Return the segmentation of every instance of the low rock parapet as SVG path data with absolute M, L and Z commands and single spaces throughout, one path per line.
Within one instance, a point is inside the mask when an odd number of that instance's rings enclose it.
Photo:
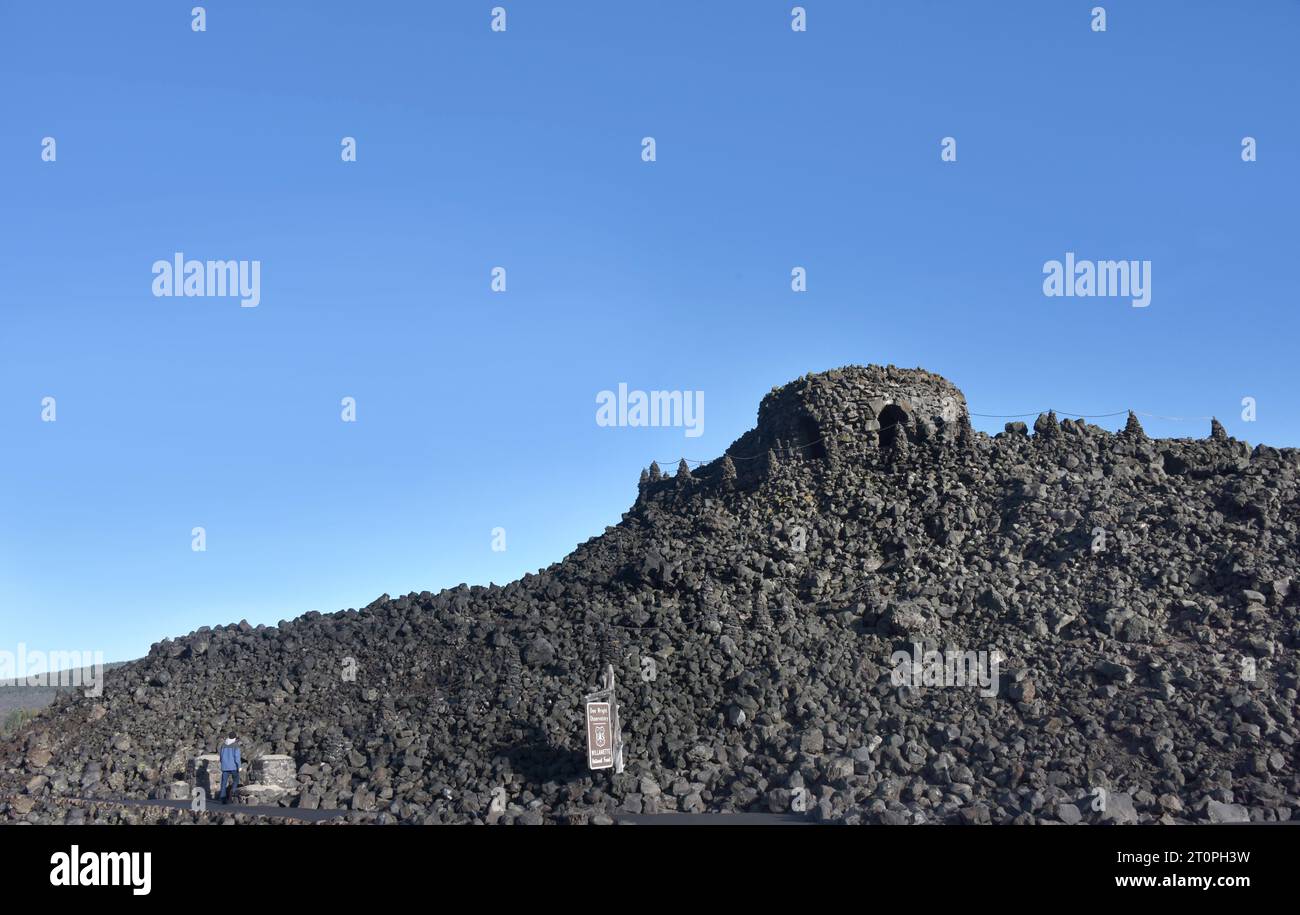
M 220 757 L 216 754 L 204 754 L 190 758 L 188 762 L 186 772 L 189 786 L 202 788 L 209 797 L 216 797 L 220 788 Z
M 295 793 L 298 787 L 297 766 L 292 756 L 279 754 L 267 754 L 253 760 L 250 769 L 250 778 L 253 783 L 275 787 L 286 793 Z

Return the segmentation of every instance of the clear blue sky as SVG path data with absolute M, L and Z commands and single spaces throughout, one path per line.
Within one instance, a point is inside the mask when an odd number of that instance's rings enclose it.
M 1044 408 L 1219 416 L 1231 433 L 1255 442 L 1300 446 L 1296 389 L 1300 3 L 1107 2 L 1107 32 L 1090 30 L 1090 2 L 907 3 L 807 0 L 808 32 L 790 31 L 790 2 L 510 2 L 505 34 L 489 30 L 491 3 L 207 3 L 207 32 L 191 32 L 188 2 L 58 4 L 4 0 L 0 23 L 0 649 L 102 650 L 109 660 L 139 657 L 158 638 L 244 618 L 255 624 L 366 604 L 378 595 L 510 579 L 548 564 L 619 519 L 650 459 L 712 458 L 751 425 L 763 393 L 802 374 L 852 362 L 921 365 L 956 382 L 976 412 L 1013 413 Z M 261 303 L 151 296 L 151 264 L 179 250 L 192 258 L 261 260 Z M 1151 260 L 1153 297 L 1145 310 L 1115 298 L 1045 298 L 1041 267 L 1070 250 L 1082 258 Z M 705 432 L 596 426 L 595 394 L 623 381 L 633 388 L 705 391 Z M 1152 434 L 1203 436 L 1209 423 L 1145 421 Z M 808 292 L 790 291 L 791 267 L 808 268 Z M 508 292 L 491 293 L 489 271 L 506 266 Z M 957 138 L 958 162 L 940 162 L 942 137 Z M 342 137 L 357 138 L 358 162 L 340 161 Z M 357 398 L 358 422 L 340 421 L 342 397 Z M 1258 162 L 1241 161 L 1241 137 L 1257 138 Z M 1257 398 L 1258 421 L 1241 421 L 1241 397 Z M 656 137 L 657 162 L 641 161 L 641 137 Z M 192 527 L 207 528 L 207 552 L 191 551 Z M 45 396 L 57 398 L 57 422 L 40 421 Z M 41 161 L 43 137 L 57 139 L 57 162 Z M 495 526 L 507 530 L 506 552 L 490 549 Z

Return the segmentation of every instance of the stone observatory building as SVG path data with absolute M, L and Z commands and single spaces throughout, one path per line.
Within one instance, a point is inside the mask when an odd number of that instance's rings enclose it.
M 871 365 L 849 366 L 803 377 L 771 391 L 760 404 L 754 441 L 734 446 L 772 448 L 779 454 L 792 451 L 805 458 L 836 460 L 852 458 L 855 454 L 893 444 L 901 434 L 911 439 L 924 439 L 943 431 L 951 432 L 969 424 L 968 408 L 963 393 L 946 379 L 925 370 Z
M 666 476 L 656 463 L 642 473 L 639 489 L 643 496 L 686 489 L 699 485 L 754 485 L 773 474 L 788 462 L 819 462 L 831 467 L 842 462 L 872 462 L 879 459 L 883 449 L 892 454 L 895 446 L 936 437 L 954 441 L 970 431 L 969 413 L 963 393 L 946 379 L 925 370 L 873 365 L 848 366 L 805 376 L 768 392 L 759 405 L 757 426 L 734 441 L 723 456 L 691 471 L 683 462 L 676 476 Z

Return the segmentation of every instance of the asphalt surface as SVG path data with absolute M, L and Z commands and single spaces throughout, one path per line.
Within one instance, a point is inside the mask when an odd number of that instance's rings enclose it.
M 633 814 L 615 814 L 615 822 L 619 824 L 640 825 L 719 825 L 724 826 L 747 825 L 810 825 L 814 822 L 807 815 L 737 812 L 735 813 L 691 813 Z
M 614 819 L 619 825 L 728 826 L 810 825 L 814 822 L 807 815 L 736 812 L 732 813 L 699 813 L 615 814 Z M 242 805 L 234 804 L 225 805 L 209 801 L 207 813 L 224 813 L 283 818 L 316 823 L 347 816 L 347 809 L 311 809 L 291 807 Z M 153 807 L 187 810 L 191 809 L 191 802 L 186 800 L 79 797 L 74 799 L 84 803 L 113 804 L 142 807 Z
M 289 807 L 244 805 L 232 804 L 224 805 L 217 802 L 208 801 L 207 813 L 224 813 L 286 818 L 309 822 L 321 822 L 340 817 L 346 817 L 349 811 L 344 809 L 313 809 Z M 169 808 L 179 810 L 191 810 L 190 800 L 141 799 L 123 798 L 100 798 L 82 797 L 76 799 L 86 803 L 115 804 L 133 806 Z

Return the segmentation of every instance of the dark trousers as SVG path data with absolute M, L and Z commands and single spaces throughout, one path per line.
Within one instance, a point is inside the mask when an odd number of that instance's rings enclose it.
M 230 792 L 232 795 L 238 786 L 238 780 L 239 774 L 238 770 L 223 770 L 221 774 L 221 786 L 219 790 L 218 797 L 224 802 L 228 802 L 227 785 L 227 779 L 230 783 Z

